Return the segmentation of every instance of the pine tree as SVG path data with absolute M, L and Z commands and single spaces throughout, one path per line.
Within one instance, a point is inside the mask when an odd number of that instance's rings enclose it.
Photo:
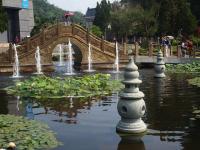
M 111 5 L 109 1 L 107 3 L 107 0 L 102 0 L 100 4 L 97 1 L 96 12 L 94 21 L 94 25 L 99 26 L 102 31 L 105 31 L 109 23 L 110 17 Z
M 196 27 L 196 20 L 192 13 L 189 5 L 186 0 L 162 0 L 160 4 L 159 17 L 158 16 L 159 28 L 159 33 L 162 34 L 166 34 L 177 35 L 180 30 L 185 33 L 188 34 L 192 34 Z
M 200 20 L 200 0 L 188 0 L 190 4 L 191 12 L 192 10 L 193 16 L 194 14 L 196 18 L 199 22 Z

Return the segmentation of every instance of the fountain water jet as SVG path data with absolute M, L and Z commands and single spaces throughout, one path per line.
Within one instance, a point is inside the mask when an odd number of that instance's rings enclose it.
M 41 62 L 40 49 L 38 45 L 35 53 L 36 65 L 37 72 L 34 74 L 43 74 L 42 71 Z
M 59 44 L 59 65 L 57 66 L 64 66 L 63 57 L 63 49 L 62 44 Z
M 84 71 L 87 72 L 93 72 L 96 71 L 92 69 L 92 56 L 91 49 L 92 51 L 91 46 L 91 44 L 89 42 L 88 55 L 88 70 Z
M 75 73 L 73 71 L 73 62 L 72 58 L 73 60 L 72 49 L 72 45 L 70 41 L 70 40 L 69 38 L 68 47 L 68 58 L 69 64 L 68 62 L 68 67 L 67 71 L 69 72 L 65 73 L 65 75 L 74 75 Z
M 19 78 L 23 76 L 20 76 L 19 70 L 20 70 L 19 64 L 19 60 L 17 51 L 17 47 L 21 46 L 19 45 L 14 44 L 13 46 L 14 48 L 14 59 L 13 70 L 13 74 L 12 78 Z
M 116 56 L 114 66 L 115 71 L 114 69 L 115 74 L 116 73 L 119 73 L 119 51 L 117 41 L 116 43 Z

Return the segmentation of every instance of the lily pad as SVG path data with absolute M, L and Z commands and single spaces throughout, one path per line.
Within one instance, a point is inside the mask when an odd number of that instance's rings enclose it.
M 23 117 L 19 117 L 11 115 L 0 115 L 0 148 L 5 148 L 7 147 L 9 142 L 14 142 L 16 145 L 18 150 L 22 150 L 45 149 L 49 149 L 54 148 L 60 145 L 61 143 L 57 141 L 56 137 L 55 139 L 55 134 L 50 130 L 46 124 L 41 123 L 34 120 L 28 120 Z
M 94 75 L 88 75 L 81 77 L 70 77 L 62 79 L 60 78 L 52 78 L 45 76 L 40 76 L 34 77 L 25 81 L 16 83 L 14 86 L 6 88 L 8 94 L 12 94 L 23 97 L 33 97 L 38 99 L 45 98 L 60 98 L 72 96 L 73 97 L 88 97 L 101 95 L 105 95 L 111 93 L 111 92 L 120 90 L 122 87 L 122 85 L 120 81 L 111 80 L 111 76 L 108 74 L 96 74 Z

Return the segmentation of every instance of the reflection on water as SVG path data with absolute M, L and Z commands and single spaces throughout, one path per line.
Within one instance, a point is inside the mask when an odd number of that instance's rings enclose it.
M 130 150 L 128 149 L 135 150 L 145 150 L 145 146 L 143 141 L 140 137 L 128 136 L 123 136 L 122 135 L 121 140 L 118 145 L 118 149 L 116 150 Z
M 153 78 L 154 72 L 150 70 L 143 70 L 140 72 L 143 82 L 140 88 L 145 94 L 145 100 L 147 108 L 147 112 L 143 119 L 148 125 L 148 133 L 140 139 L 136 139 L 132 137 L 120 137 L 115 131 L 117 123 L 120 119 L 117 112 L 118 93 L 105 97 L 89 98 L 85 99 L 71 98 L 59 100 L 48 100 L 20 99 L 19 101 L 17 97 L 8 96 L 4 91 L 0 91 L 1 100 L 0 101 L 0 114 L 8 114 L 24 115 L 30 119 L 34 119 L 42 121 L 46 123 L 57 133 L 57 137 L 64 145 L 56 149 L 61 150 L 66 149 L 75 150 L 79 149 L 84 150 L 92 149 L 99 150 L 103 149 L 110 150 L 127 150 L 131 149 L 142 150 L 156 150 L 181 149 L 188 150 L 197 149 L 200 141 L 200 124 L 199 120 L 194 118 L 195 116 L 192 112 L 200 106 L 200 97 L 199 88 L 187 84 L 187 79 L 191 78 L 191 75 L 167 75 L 166 79 L 161 79 Z M 1 77 L 0 76 L 1 87 L 5 87 L 7 85 L 13 84 L 11 79 L 8 81 Z M 122 79 L 122 74 L 118 75 L 114 75 L 112 79 Z

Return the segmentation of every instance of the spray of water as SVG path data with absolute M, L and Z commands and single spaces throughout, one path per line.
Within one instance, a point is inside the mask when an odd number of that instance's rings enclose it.
M 63 61 L 64 63 L 63 58 L 63 48 L 61 43 L 59 46 L 59 66 L 63 66 L 64 65 Z
M 19 59 L 18 58 L 17 47 L 15 43 L 13 47 L 14 47 L 14 58 L 13 71 L 13 77 L 16 78 L 20 77 L 19 70 L 20 69 L 19 66 Z
M 70 41 L 70 40 L 69 38 L 68 47 L 69 51 L 68 58 L 69 59 L 68 68 L 69 74 L 73 74 L 73 62 L 72 58 L 73 60 L 72 51 L 72 45 Z
M 118 43 L 116 41 L 116 56 L 114 65 L 115 67 L 115 71 L 118 72 L 119 72 L 119 54 Z
M 37 70 L 36 74 L 42 74 L 41 60 L 40 51 L 40 49 L 38 45 L 35 53 L 36 64 L 36 68 Z
M 91 44 L 89 42 L 89 45 L 88 52 L 89 50 L 88 55 L 88 70 L 89 72 L 92 71 L 92 63 L 91 50 Z

